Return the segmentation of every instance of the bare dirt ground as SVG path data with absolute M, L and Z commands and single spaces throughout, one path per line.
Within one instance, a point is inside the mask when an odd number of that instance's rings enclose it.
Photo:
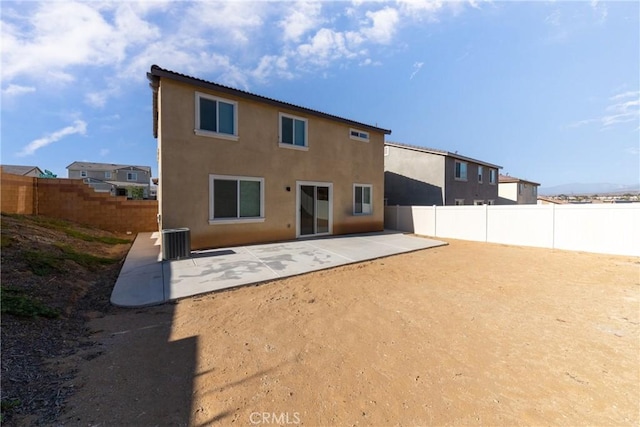
M 117 312 L 90 321 L 93 337 L 100 342 L 101 355 L 81 364 L 80 372 L 70 385 L 76 389 L 58 422 L 67 425 L 279 425 L 634 425 L 640 424 L 640 259 L 633 258 L 450 240 L 450 245 L 189 299 L 155 308 Z

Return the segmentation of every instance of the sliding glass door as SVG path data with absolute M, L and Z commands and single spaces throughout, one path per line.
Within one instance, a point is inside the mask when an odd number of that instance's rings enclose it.
M 331 195 L 332 185 L 328 183 L 308 183 L 298 183 L 298 235 L 303 236 L 331 234 L 331 210 L 332 204 Z

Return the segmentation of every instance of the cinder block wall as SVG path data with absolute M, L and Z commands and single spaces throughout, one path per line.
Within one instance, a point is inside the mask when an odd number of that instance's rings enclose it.
M 36 178 L 32 177 L 9 174 L 2 173 L 0 177 L 0 195 L 0 208 L 2 212 L 22 214 L 30 215 L 34 214 L 35 198 L 35 182 Z
M 158 227 L 157 221 L 158 203 L 154 200 L 127 200 L 125 196 L 115 197 L 107 193 L 98 193 L 80 180 L 68 179 L 51 179 L 24 177 L 2 173 L 2 212 L 13 213 L 34 214 L 64 219 L 110 231 L 125 232 L 129 231 L 134 232 L 157 231 Z M 24 193 L 24 203 L 20 203 L 20 193 Z M 31 193 L 26 189 L 31 188 Z

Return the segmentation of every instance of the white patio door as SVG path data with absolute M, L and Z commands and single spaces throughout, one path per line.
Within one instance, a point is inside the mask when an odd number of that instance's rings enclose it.
M 298 182 L 297 184 L 297 237 L 317 235 L 326 235 L 332 233 L 332 183 L 310 182 Z

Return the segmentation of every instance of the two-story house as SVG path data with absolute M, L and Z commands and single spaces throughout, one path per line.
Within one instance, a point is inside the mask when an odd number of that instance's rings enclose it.
M 498 172 L 500 166 L 446 151 L 394 142 L 386 142 L 384 150 L 385 198 L 388 205 L 430 206 L 435 205 L 477 205 L 498 203 Z
M 68 171 L 68 178 L 73 179 L 81 179 L 96 191 L 101 192 L 109 192 L 114 195 L 133 197 L 136 188 L 142 189 L 142 198 L 149 199 L 151 175 L 151 167 L 147 166 L 142 166 L 111 164 L 104 163 L 82 162 L 76 161 L 66 167 Z
M 498 204 L 538 204 L 538 188 L 541 184 L 534 182 L 507 175 L 499 174 L 499 200 Z
M 153 93 L 153 132 L 158 142 L 159 174 L 158 195 L 160 229 L 190 228 L 191 248 L 196 249 L 360 232 L 383 230 L 383 155 L 384 137 L 391 131 L 247 92 L 160 68 L 154 64 L 148 74 Z

